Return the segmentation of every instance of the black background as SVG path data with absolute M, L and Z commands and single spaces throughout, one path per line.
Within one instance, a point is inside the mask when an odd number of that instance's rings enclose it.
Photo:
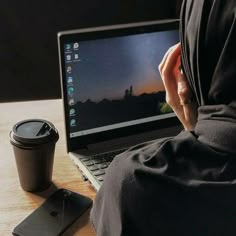
M 84 1 L 80 0 L 50 0 L 34 1 L 26 0 L 22 1 L 16 0 L 10 1 L 2 1 L 0 4 L 0 27 L 1 31 L 0 36 L 0 102 L 26 100 L 61 98 L 57 47 L 57 32 L 64 30 L 95 26 L 133 22 L 173 18 L 179 18 L 179 0 L 139 0 L 135 1 L 129 0 L 88 0 Z

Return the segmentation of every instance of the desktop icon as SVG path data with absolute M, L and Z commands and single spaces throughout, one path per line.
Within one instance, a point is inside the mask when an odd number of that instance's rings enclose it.
M 66 71 L 68 72 L 66 73 L 71 73 L 72 69 L 72 67 L 71 66 L 67 66 Z
M 73 79 L 72 76 L 68 76 L 67 81 L 68 85 L 69 84 L 73 83 Z
M 69 112 L 70 116 L 76 115 L 75 114 L 75 109 L 73 108 L 71 108 Z
M 66 44 L 65 47 L 66 50 L 70 50 L 71 48 L 71 44 Z
M 74 58 L 76 61 L 79 57 L 79 55 L 78 54 L 74 54 Z
M 71 97 L 72 96 L 74 92 L 74 88 L 73 87 L 69 87 L 68 89 L 68 93 Z
M 72 106 L 76 103 L 75 102 L 73 98 L 70 98 L 68 103 L 69 103 L 70 106 Z
M 71 60 L 71 55 L 69 54 L 70 55 L 66 55 L 66 60 L 69 61 Z
M 74 43 L 73 47 L 74 49 L 78 49 L 79 48 L 79 44 L 78 43 Z
M 70 121 L 70 125 L 71 127 L 76 125 L 76 121 L 77 120 L 73 119 L 71 120 Z

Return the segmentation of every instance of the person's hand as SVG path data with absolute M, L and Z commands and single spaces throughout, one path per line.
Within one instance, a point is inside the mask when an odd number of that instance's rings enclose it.
M 193 130 L 196 124 L 197 120 L 197 106 L 193 99 L 193 94 L 186 78 L 181 72 L 179 68 L 180 68 L 180 59 L 181 47 L 180 43 L 175 45 L 168 50 L 159 66 L 160 75 L 161 75 L 166 92 L 166 101 L 174 111 L 186 130 Z

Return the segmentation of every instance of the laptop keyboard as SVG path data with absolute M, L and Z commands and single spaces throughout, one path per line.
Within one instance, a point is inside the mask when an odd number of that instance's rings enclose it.
M 87 157 L 83 157 L 79 159 L 82 161 L 82 162 L 91 173 L 99 182 L 103 182 L 107 167 L 108 167 L 116 155 L 118 155 L 128 149 L 126 147 L 125 149 L 121 149 L 110 152 L 99 154 L 93 156 Z

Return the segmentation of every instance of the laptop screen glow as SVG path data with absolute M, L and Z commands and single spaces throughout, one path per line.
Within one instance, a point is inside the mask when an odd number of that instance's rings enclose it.
M 179 32 L 175 31 L 167 31 L 147 33 L 126 36 L 112 37 L 111 38 L 72 42 L 64 44 L 64 57 L 66 92 L 67 100 L 69 109 L 68 120 L 71 138 L 104 131 L 138 124 L 166 118 L 174 116 L 173 112 L 169 108 L 165 101 L 165 93 L 162 81 L 158 70 L 158 66 L 168 48 L 175 44 L 179 41 Z

